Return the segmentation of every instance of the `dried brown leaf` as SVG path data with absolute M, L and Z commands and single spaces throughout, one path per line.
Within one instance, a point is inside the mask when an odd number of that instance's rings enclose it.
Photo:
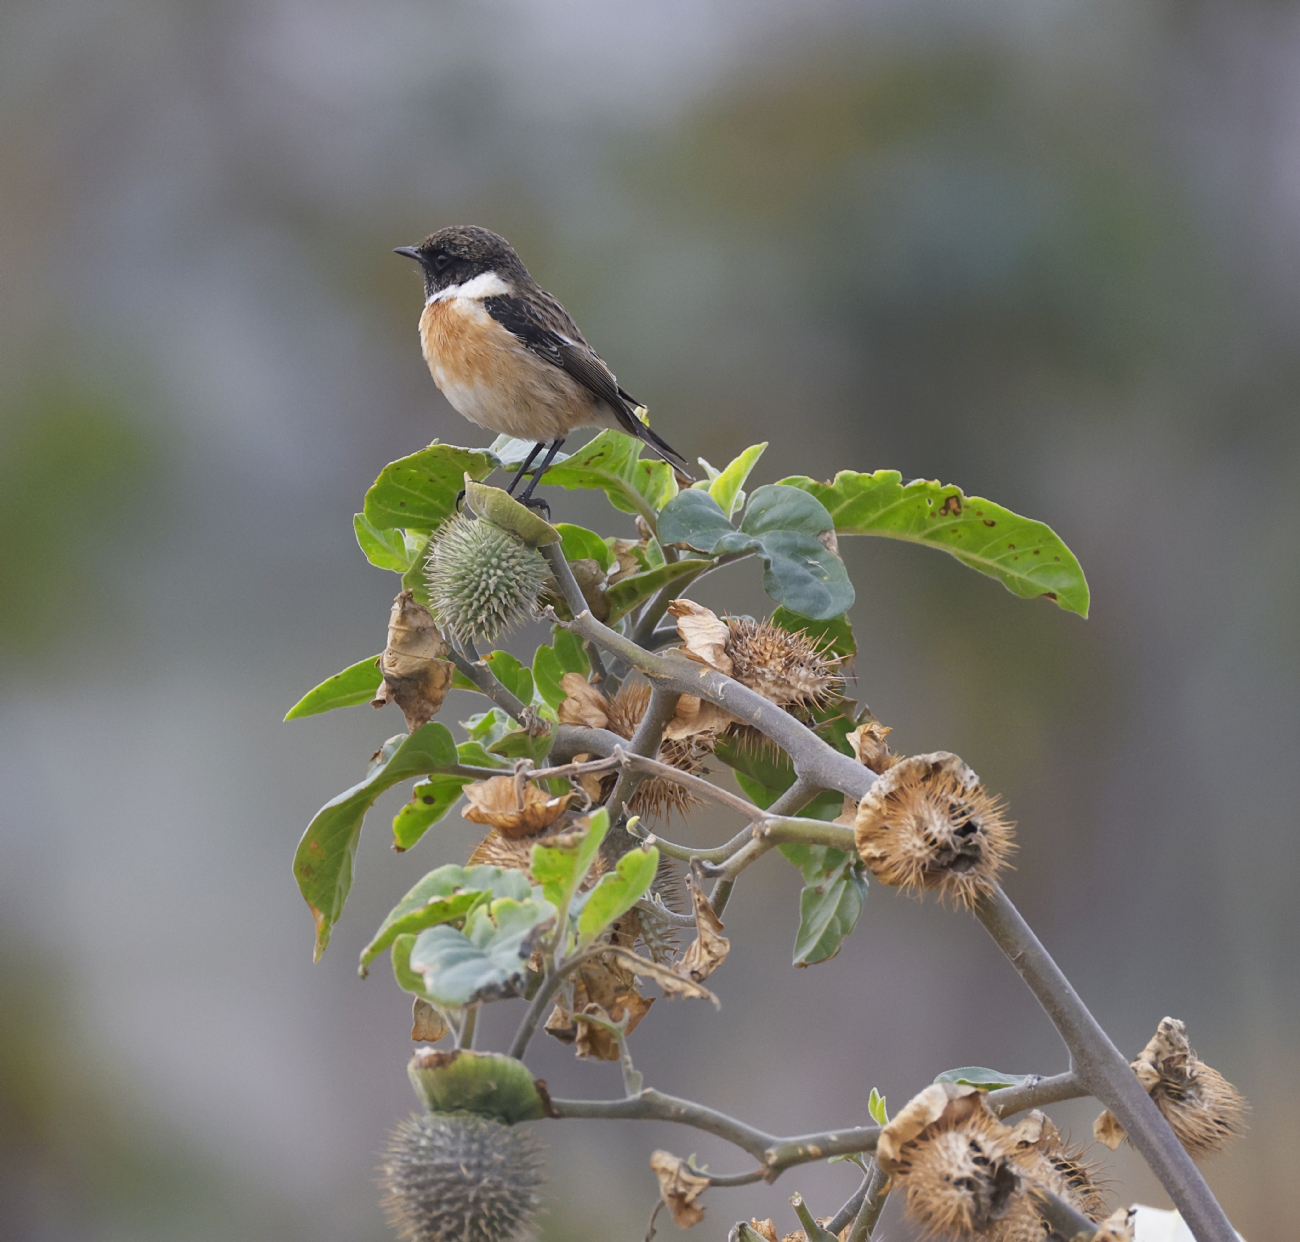
M 449 1031 L 448 1026 L 436 1009 L 421 997 L 416 997 L 413 1004 L 412 1019 L 412 1040 L 418 1042 L 436 1042 L 444 1037 Z
M 696 922 L 696 939 L 687 949 L 681 961 L 676 967 L 678 973 L 698 983 L 705 979 L 724 962 L 729 952 L 729 940 L 720 934 L 724 927 L 694 876 L 688 873 L 685 881 L 692 900 Z
M 409 732 L 413 732 L 435 716 L 450 688 L 455 666 L 446 658 L 448 648 L 429 611 L 416 601 L 411 591 L 403 591 L 396 597 L 390 614 L 387 645 L 379 660 L 383 681 L 372 704 L 377 708 L 388 702 L 396 702 L 404 714 Z
M 732 660 L 725 649 L 732 633 L 729 625 L 709 609 L 691 600 L 683 598 L 671 601 L 668 606 L 668 613 L 677 618 L 677 630 L 683 641 L 685 654 L 729 676 L 732 672 Z
M 882 773 L 898 761 L 897 756 L 893 755 L 885 740 L 892 729 L 873 719 L 861 725 L 846 736 L 859 763 L 878 774 Z
M 634 974 L 621 965 L 612 952 L 584 963 L 576 970 L 565 1006 L 557 1004 L 545 1025 L 547 1032 L 564 1043 L 575 1043 L 578 1057 L 617 1062 L 620 1056 L 617 1042 L 612 1033 L 597 1024 L 582 1021 L 587 1010 L 618 1024 L 626 1018 L 625 1036 L 633 1031 L 654 1003 L 636 992 Z
M 461 812 L 463 817 L 472 822 L 490 825 L 507 838 L 514 839 L 535 836 L 551 826 L 566 809 L 574 793 L 552 797 L 534 784 L 517 780 L 512 776 L 500 776 L 467 785 L 464 790 L 467 801 Z
M 669 967 L 662 966 L 622 948 L 612 948 L 611 953 L 638 976 L 648 978 L 655 982 L 667 996 L 706 999 L 711 1001 L 716 1008 L 720 1008 L 720 1002 L 714 994 L 699 984 L 678 974 Z
M 656 1150 L 651 1156 L 650 1165 L 659 1180 L 661 1196 L 679 1229 L 688 1229 L 703 1220 L 705 1212 L 696 1202 L 709 1185 L 709 1178 L 692 1172 L 686 1161 L 664 1150 Z
M 592 728 L 606 728 L 609 722 L 608 711 L 608 701 L 603 693 L 579 673 L 570 672 L 563 675 L 560 684 L 566 696 L 559 705 L 558 713 L 560 724 L 580 725 Z
M 1110 1110 L 1104 1110 L 1093 1123 L 1093 1133 L 1095 1140 L 1107 1146 L 1112 1150 L 1116 1150 L 1126 1137 L 1126 1133 L 1118 1120 Z

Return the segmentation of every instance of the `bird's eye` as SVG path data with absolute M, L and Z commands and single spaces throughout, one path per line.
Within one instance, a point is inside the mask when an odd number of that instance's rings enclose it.
M 444 252 L 440 252 L 435 257 L 433 263 L 436 271 L 441 272 L 445 270 L 451 261 L 451 256 Z

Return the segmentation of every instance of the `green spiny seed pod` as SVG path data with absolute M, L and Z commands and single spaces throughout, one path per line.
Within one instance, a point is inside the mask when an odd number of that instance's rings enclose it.
M 426 565 L 431 610 L 440 625 L 462 641 L 480 637 L 489 642 L 506 630 L 536 615 L 539 596 L 549 571 L 542 556 L 512 533 L 466 513 L 446 521 L 433 541 Z
M 391 1226 L 408 1242 L 512 1242 L 531 1228 L 540 1205 L 542 1151 L 539 1141 L 527 1130 L 469 1112 L 415 1115 L 399 1125 L 390 1138 L 380 1170 L 384 1212 Z

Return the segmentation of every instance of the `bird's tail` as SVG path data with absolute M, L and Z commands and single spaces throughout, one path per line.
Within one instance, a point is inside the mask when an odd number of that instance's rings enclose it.
M 639 411 L 645 408 L 634 405 L 632 420 L 635 426 L 634 435 L 652 449 L 690 482 L 695 480 L 687 468 L 687 460 L 647 425 L 639 415 Z

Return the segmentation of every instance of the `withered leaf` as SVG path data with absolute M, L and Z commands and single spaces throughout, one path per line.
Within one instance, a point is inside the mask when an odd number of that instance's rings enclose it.
M 731 635 L 729 625 L 709 609 L 691 600 L 683 598 L 671 601 L 668 606 L 668 612 L 677 619 L 677 629 L 687 655 L 727 675 L 731 675 L 733 668 L 732 661 L 725 648 Z
M 671 1213 L 674 1223 L 681 1229 L 688 1229 L 703 1220 L 705 1212 L 696 1202 L 709 1185 L 709 1177 L 693 1173 L 686 1161 L 664 1150 L 656 1150 L 651 1156 L 650 1165 L 659 1180 L 661 1197 Z
M 1112 1150 L 1116 1150 L 1126 1137 L 1125 1130 L 1115 1116 L 1108 1110 L 1104 1110 L 1093 1123 L 1093 1132 L 1095 1140 L 1104 1144 Z
M 677 973 L 670 968 L 641 957 L 625 949 L 614 947 L 609 952 L 638 976 L 649 978 L 658 985 L 668 997 L 678 996 L 710 1000 L 716 1008 L 720 1008 L 720 1002 L 714 994 L 700 984 Z
M 724 962 L 729 952 L 729 940 L 721 935 L 724 925 L 714 911 L 707 897 L 693 875 L 688 873 L 685 883 L 691 896 L 696 922 L 696 939 L 687 949 L 681 961 L 676 967 L 678 973 L 698 983 L 705 979 Z
M 625 1035 L 632 1032 L 654 1003 L 635 991 L 633 973 L 603 956 L 583 963 L 575 972 L 570 997 L 565 997 L 570 1008 L 557 1004 L 545 1026 L 546 1031 L 564 1043 L 575 1043 L 578 1057 L 610 1061 L 619 1061 L 620 1053 L 617 1041 L 611 1032 L 595 1023 L 582 1021 L 587 1009 L 617 1024 L 626 1019 Z
M 564 674 L 560 683 L 566 697 L 559 703 L 558 716 L 561 724 L 578 725 L 594 728 L 606 728 L 609 722 L 608 711 L 609 703 L 603 693 L 580 673 L 570 672 Z
M 403 713 L 409 731 L 413 733 L 437 714 L 451 686 L 454 666 L 447 658 L 448 648 L 429 611 L 415 600 L 412 591 L 406 590 L 396 597 L 390 614 L 387 645 L 378 664 L 384 681 L 372 703 L 377 708 L 388 702 L 396 702 Z
M 413 1004 L 412 1019 L 412 1040 L 418 1042 L 437 1042 L 448 1033 L 449 1028 L 442 1017 L 434 1007 L 420 997 L 416 997 Z

